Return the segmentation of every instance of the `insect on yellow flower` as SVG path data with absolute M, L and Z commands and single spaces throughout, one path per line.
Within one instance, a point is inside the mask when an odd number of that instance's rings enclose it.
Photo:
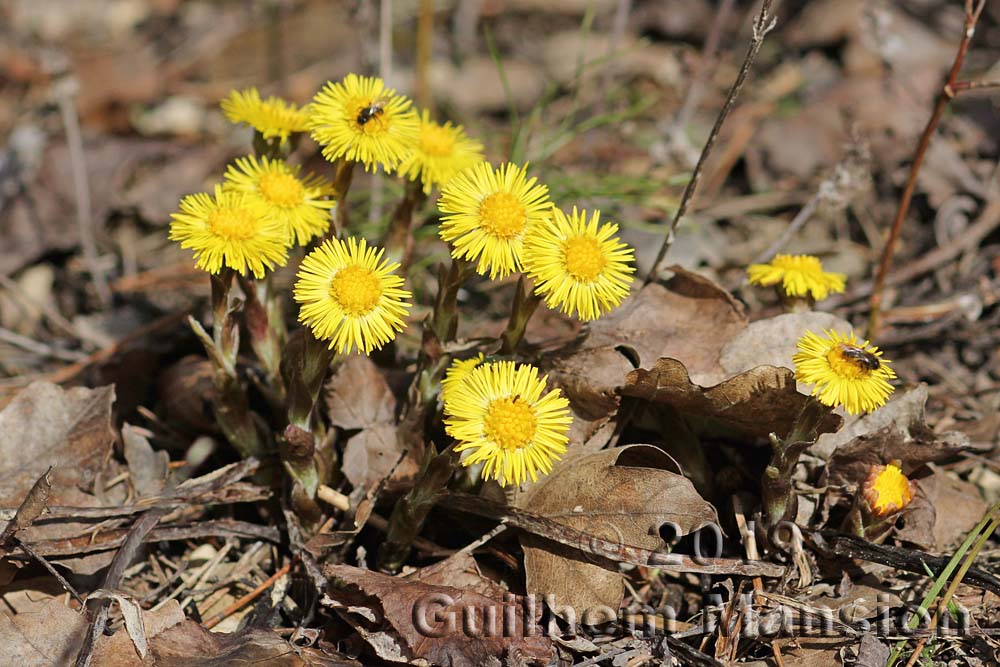
M 443 215 L 439 233 L 442 239 L 452 244 L 452 256 L 472 261 L 478 260 L 476 271 L 493 279 L 504 277 L 522 268 L 522 253 L 525 240 L 536 228 L 548 222 L 551 206 L 547 188 L 526 175 L 526 169 L 507 163 L 495 169 L 488 163 L 483 162 L 451 179 L 443 188 L 438 206 Z
M 526 271 L 536 283 L 535 292 L 543 297 L 547 306 L 571 315 L 576 312 L 581 320 L 594 320 L 619 305 L 628 294 L 633 272 L 634 251 L 615 235 L 619 226 L 609 223 L 600 226 L 600 211 L 594 211 L 588 220 L 588 211 L 579 211 L 574 207 L 569 217 L 557 208 L 553 208 L 551 223 L 536 228 L 526 239 L 524 251 L 524 265 Z
M 822 300 L 832 293 L 844 292 L 846 277 L 843 273 L 823 272 L 821 261 L 816 257 L 808 255 L 796 255 L 778 254 L 769 264 L 753 264 L 748 269 L 749 280 L 753 284 L 765 286 L 781 284 L 781 289 L 786 295 L 794 297 L 809 297 L 815 300 Z
M 484 363 L 485 358 L 482 352 L 477 355 L 466 360 L 454 360 L 450 365 L 441 384 L 441 401 L 446 410 L 450 402 L 460 390 L 464 386 L 464 382 L 472 371 Z
M 287 234 L 283 225 L 271 217 L 263 203 L 241 192 L 225 191 L 217 184 L 213 195 L 202 193 L 185 196 L 179 204 L 180 211 L 172 214 L 169 239 L 180 242 L 181 248 L 193 249 L 197 267 L 216 275 L 225 265 L 241 273 L 252 272 L 255 277 L 262 278 L 267 270 L 284 265 L 287 260 Z
M 406 159 L 400 164 L 398 171 L 410 180 L 420 180 L 425 194 L 429 194 L 433 187 L 442 186 L 459 173 L 483 161 L 483 145 L 467 137 L 462 126 L 453 126 L 449 121 L 442 125 L 431 120 L 428 110 L 424 110 L 421 115 L 418 141 Z
M 360 76 L 351 73 L 338 83 L 329 82 L 313 99 L 309 125 L 312 137 L 323 147 L 323 155 L 331 162 L 339 158 L 362 163 L 366 170 L 373 170 L 378 164 L 388 171 L 393 170 L 412 150 L 418 139 L 420 121 L 411 107 L 411 101 L 385 85 L 381 78 Z
M 400 265 L 383 261 L 383 249 L 368 246 L 366 240 L 351 237 L 346 240 L 330 239 L 308 254 L 302 262 L 294 289 L 294 298 L 300 305 L 299 321 L 310 327 L 317 339 L 329 341 L 329 347 L 340 353 L 356 349 L 368 354 L 393 339 L 404 327 L 404 318 L 408 315 L 410 292 L 402 289 L 403 278 L 393 273 Z
M 882 358 L 882 352 L 864 340 L 859 341 L 853 333 L 843 334 L 828 329 L 823 337 L 807 330 L 797 343 L 798 351 L 793 357 L 796 378 L 799 382 L 815 385 L 812 392 L 822 404 L 833 407 L 843 406 L 849 414 L 860 414 L 872 411 L 884 405 L 893 389 L 889 381 L 897 376 L 890 366 L 891 362 Z
M 471 450 L 471 455 L 463 460 L 463 465 L 469 466 L 481 462 L 485 463 L 482 474 L 484 479 L 494 478 L 500 485 L 519 484 L 529 478 L 536 482 L 539 472 L 546 474 L 552 470 L 552 460 L 558 460 L 565 452 L 571 420 L 567 400 L 558 389 L 545 393 L 546 377 L 538 378 L 538 368 L 509 361 L 483 364 L 470 371 L 461 382 L 461 391 L 451 392 L 445 398 L 446 430 L 459 442 L 455 452 Z
M 878 465 L 872 466 L 868 477 L 863 486 L 863 495 L 865 502 L 865 508 L 873 517 L 882 518 L 897 513 L 906 507 L 911 501 L 915 494 L 915 486 L 901 470 L 899 461 L 894 461 L 886 465 Z
M 233 123 L 244 123 L 254 128 L 266 139 L 280 138 L 282 143 L 286 142 L 293 133 L 305 132 L 308 128 L 309 115 L 306 110 L 275 96 L 270 96 L 263 100 L 256 88 L 252 87 L 242 91 L 233 91 L 221 103 L 221 107 L 227 119 Z
M 299 177 L 300 167 L 289 165 L 282 160 L 264 157 L 259 161 L 252 156 L 237 159 L 226 171 L 224 189 L 243 192 L 263 203 L 269 214 L 280 222 L 286 230 L 289 244 L 305 245 L 312 239 L 325 233 L 330 225 L 330 210 L 336 202 L 325 198 L 333 195 L 332 185 L 323 178 L 310 174 L 303 178 Z

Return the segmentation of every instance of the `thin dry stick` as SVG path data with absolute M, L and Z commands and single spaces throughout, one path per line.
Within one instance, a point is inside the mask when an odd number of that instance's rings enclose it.
M 235 613 L 253 601 L 267 590 L 279 579 L 288 574 L 291 568 L 291 563 L 288 563 L 253 590 L 248 593 L 237 600 L 217 615 L 203 624 L 205 628 L 210 630 L 226 618 Z
M 764 0 L 753 25 L 753 37 L 736 80 L 733 84 L 721 109 L 683 194 L 679 205 L 656 258 L 646 279 L 646 284 L 652 282 L 659 273 L 663 261 L 673 241 L 678 224 L 685 214 L 702 174 L 706 162 L 718 137 L 722 126 L 735 103 L 746 80 L 747 76 L 768 32 L 774 28 L 777 20 L 770 15 L 770 10 L 773 0 Z
M 752 260 L 752 264 L 768 262 L 775 257 L 814 214 L 823 196 L 821 191 L 817 191 L 796 215 L 780 237 L 765 250 Z
M 704 45 L 697 69 L 693 76 L 692 82 L 673 123 L 673 131 L 678 133 L 683 131 L 688 124 L 702 96 L 706 81 L 713 68 L 709 64 L 714 58 L 717 52 L 723 26 L 734 5 L 735 0 L 722 0 L 717 10 Z
M 78 226 L 82 250 L 99 299 L 106 310 L 110 306 L 112 301 L 111 292 L 104 274 L 99 266 L 97 249 L 94 235 L 91 197 L 88 183 L 83 144 L 79 121 L 67 80 L 56 87 L 56 96 L 65 129 L 76 202 Z
M 429 73 L 432 49 L 434 20 L 435 9 L 433 0 L 420 0 L 417 28 L 416 43 L 415 86 L 415 98 L 420 107 L 426 109 L 432 109 L 432 97 L 430 89 Z
M 931 115 L 919 140 L 914 158 L 910 170 L 880 261 L 869 303 L 870 310 L 867 337 L 872 340 L 877 337 L 880 325 L 880 314 L 885 282 L 892 256 L 914 193 L 918 176 L 932 138 L 947 106 L 956 94 L 957 79 L 971 42 L 980 16 L 986 4 L 986 0 L 980 0 L 974 7 L 973 0 L 965 0 L 965 18 L 963 35 L 947 78 L 937 98 Z

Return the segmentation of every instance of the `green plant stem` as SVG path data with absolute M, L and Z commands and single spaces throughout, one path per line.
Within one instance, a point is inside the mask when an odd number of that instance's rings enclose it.
M 379 548 L 378 555 L 378 563 L 379 569 L 391 572 L 398 571 L 409 555 L 414 541 L 421 531 L 430 512 L 442 496 L 458 462 L 457 457 L 450 447 L 438 455 L 430 448 L 425 458 L 423 468 L 414 486 L 395 506 L 389 519 L 386 538 Z
M 407 182 L 404 196 L 397 207 L 381 244 L 385 248 L 387 259 L 401 263 L 400 272 L 405 274 L 412 258 L 414 242 L 413 235 L 413 226 L 414 212 L 418 210 L 426 200 L 422 182 L 418 179 Z
M 790 433 L 783 439 L 772 433 L 770 437 L 773 453 L 771 462 L 764 471 L 762 482 L 762 494 L 767 525 L 771 527 L 782 521 L 793 519 L 796 515 L 797 503 L 792 484 L 792 475 L 796 464 L 804 451 L 815 442 L 820 424 L 825 417 L 830 414 L 831 408 L 822 404 L 814 397 L 810 397 L 802 408 Z
M 240 282 L 246 297 L 244 308 L 244 314 L 251 345 L 264 370 L 269 388 L 274 394 L 275 400 L 280 404 L 284 404 L 285 388 L 280 368 L 283 347 L 287 333 L 281 311 L 281 302 L 272 288 L 270 275 L 266 275 L 264 279 L 257 281 L 241 276 Z
M 331 232 L 338 237 L 343 236 L 348 226 L 348 214 L 347 197 L 353 178 L 353 174 L 356 163 L 346 158 L 341 158 L 336 162 L 333 183 L 333 188 L 337 203 L 334 213 L 334 217 Z
M 220 274 L 211 276 L 213 321 L 213 333 L 211 337 L 194 318 L 189 318 L 189 324 L 204 346 L 213 368 L 213 409 L 218 423 L 226 438 L 243 457 L 260 457 L 265 449 L 265 443 L 255 415 L 251 412 L 245 384 L 238 375 L 237 364 L 240 340 L 238 323 L 235 315 L 238 304 L 230 304 L 229 294 L 235 273 L 231 269 L 225 268 Z
M 523 274 L 519 278 L 508 324 L 501 336 L 501 346 L 497 354 L 504 356 L 513 355 L 523 339 L 528 322 L 541 302 L 541 297 L 535 295 L 533 290 L 528 287 L 527 280 Z
M 466 260 L 458 258 L 453 258 L 450 267 L 446 270 L 443 264 L 438 267 L 438 291 L 433 312 L 431 317 L 430 328 L 436 339 L 437 344 L 441 345 L 453 340 L 457 334 L 458 315 L 457 304 L 457 295 L 459 290 L 472 274 L 473 268 L 472 264 Z

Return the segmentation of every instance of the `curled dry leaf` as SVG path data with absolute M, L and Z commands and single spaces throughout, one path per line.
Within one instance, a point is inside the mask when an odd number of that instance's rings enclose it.
M 759 366 L 713 386 L 703 387 L 693 383 L 683 363 L 675 359 L 664 358 L 657 361 L 652 370 L 639 369 L 629 373 L 622 394 L 657 403 L 671 405 L 683 414 L 712 418 L 744 434 L 755 437 L 766 437 L 773 432 L 783 437 L 790 431 L 807 397 L 797 392 L 793 372 L 789 369 L 770 366 Z M 820 432 L 833 432 L 842 424 L 841 417 L 830 414 L 820 425 Z
M 955 545 L 973 528 L 986 513 L 988 505 L 982 498 L 978 487 L 942 470 L 936 470 L 929 476 L 916 480 L 917 492 L 913 501 L 905 510 L 903 525 L 897 533 L 897 538 L 935 552 L 943 552 Z
M 453 667 L 480 667 L 518 653 L 529 661 L 547 664 L 553 656 L 551 642 L 535 624 L 536 617 L 512 596 L 502 601 L 467 590 L 397 578 L 345 565 L 330 565 L 323 570 L 329 581 L 329 595 L 345 618 L 358 632 L 381 659 L 393 662 L 445 665 Z
M 730 293 L 708 279 L 673 265 L 674 276 L 663 284 L 651 283 L 617 309 L 592 325 L 585 347 L 628 347 L 634 352 L 636 367 L 647 367 L 663 356 L 681 360 L 697 382 L 717 381 L 723 377 L 723 369 L 719 363 L 720 352 L 727 343 L 747 326 L 748 320 L 743 307 Z
M 689 480 L 677 473 L 674 463 L 658 448 L 647 445 L 632 445 L 603 451 L 574 459 L 573 465 L 561 467 L 532 487 L 518 502 L 521 507 L 565 525 L 614 542 L 653 550 L 665 547 L 658 531 L 663 524 L 673 523 L 679 535 L 687 534 L 706 524 L 718 521 L 714 508 L 699 495 Z M 617 610 L 623 599 L 625 583 L 616 565 L 603 563 L 578 551 L 553 544 L 525 534 L 521 539 L 524 548 L 527 591 L 542 598 L 551 593 L 556 605 L 573 607 L 579 620 L 583 611 L 601 606 Z

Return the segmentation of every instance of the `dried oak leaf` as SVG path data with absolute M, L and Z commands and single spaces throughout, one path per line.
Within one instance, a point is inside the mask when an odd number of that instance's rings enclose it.
M 351 355 L 346 358 L 327 383 L 326 400 L 327 412 L 333 425 L 348 430 L 362 429 L 373 425 L 394 422 L 396 406 L 396 399 L 382 373 L 370 358 L 360 355 Z
M 326 391 L 327 412 L 333 425 L 346 430 L 360 430 L 348 439 L 344 449 L 342 469 L 347 478 L 355 488 L 370 488 L 377 485 L 395 469 L 392 482 L 412 479 L 420 469 L 416 452 L 409 452 L 400 463 L 405 444 L 398 435 L 395 417 L 397 401 L 387 381 L 376 365 L 367 357 L 356 355 L 347 358 L 338 368 L 327 384 Z
M 116 436 L 111 419 L 111 409 L 115 396 L 113 387 L 64 389 L 55 384 L 39 381 L 27 386 L 0 414 L 0 506 L 17 507 L 37 479 L 52 465 L 53 496 L 50 504 L 66 504 L 57 499 L 60 489 L 68 486 L 78 489 L 89 488 L 96 475 L 108 463 Z
M 662 450 L 649 445 L 630 445 L 574 458 L 573 465 L 559 468 L 528 490 L 517 502 L 520 507 L 570 527 L 613 542 L 653 550 L 664 547 L 659 530 L 663 524 L 674 523 L 679 536 L 718 520 L 714 508 L 700 496 L 688 479 L 676 472 L 676 466 Z M 543 598 L 551 593 L 557 606 L 567 605 L 578 612 L 602 606 L 617 610 L 623 599 L 625 583 L 616 565 L 528 534 L 520 537 L 524 548 L 527 591 Z M 602 620 L 577 617 L 592 624 Z
M 903 471 L 908 474 L 927 463 L 942 461 L 971 446 L 968 437 L 959 432 L 936 433 L 924 422 L 924 407 L 927 397 L 926 385 L 921 385 L 888 402 L 883 408 L 849 423 L 841 432 L 821 438 L 813 450 L 830 451 L 825 471 L 826 483 L 841 484 L 862 482 L 867 476 L 871 465 L 882 465 L 897 458 L 902 462 Z
M 956 544 L 977 524 L 987 511 L 989 505 L 982 499 L 978 487 L 941 470 L 935 470 L 932 475 L 916 480 L 917 493 L 903 515 L 903 525 L 896 534 L 898 538 L 935 552 L 943 552 Z
M 743 307 L 729 292 L 706 278 L 673 265 L 673 276 L 663 284 L 651 283 L 617 309 L 592 325 L 584 347 L 629 348 L 636 356 L 636 367 L 648 366 L 663 356 L 678 359 L 684 363 L 693 378 L 698 382 L 716 381 L 725 375 L 719 360 L 721 351 L 727 343 L 747 326 L 748 320 Z
M 758 366 L 710 387 L 702 387 L 692 381 L 684 364 L 673 358 L 660 358 L 651 370 L 638 369 L 628 374 L 622 394 L 673 406 L 683 414 L 707 417 L 717 420 L 740 432 L 753 437 L 766 437 L 773 432 L 783 437 L 790 431 L 807 397 L 797 392 L 793 370 L 769 366 Z M 820 425 L 820 433 L 836 431 L 842 421 L 839 416 L 830 415 Z
M 329 595 L 345 618 L 383 660 L 421 665 L 449 665 L 453 667 L 475 667 L 500 661 L 512 654 L 518 654 L 534 663 L 547 664 L 553 656 L 551 639 L 541 635 L 534 618 L 525 619 L 524 607 L 511 599 L 500 601 L 471 591 L 398 578 L 345 565 L 329 565 L 323 570 L 329 581 Z M 462 618 L 474 613 L 474 627 Z

